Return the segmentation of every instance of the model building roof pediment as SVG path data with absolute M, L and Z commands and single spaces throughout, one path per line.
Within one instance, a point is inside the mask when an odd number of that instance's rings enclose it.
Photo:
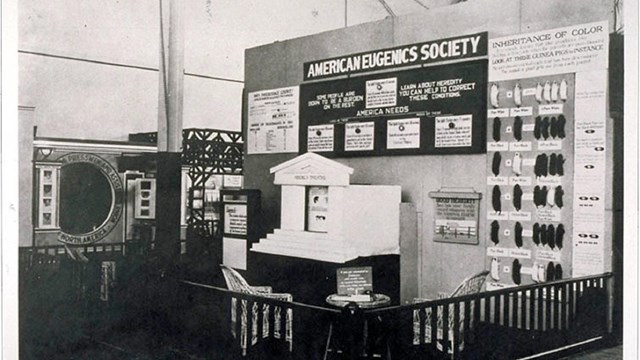
M 275 179 L 274 183 L 280 185 L 314 185 L 337 186 L 345 186 L 349 185 L 349 177 L 353 172 L 353 168 L 344 165 L 336 161 L 328 159 L 320 155 L 313 153 L 306 153 L 293 159 L 289 160 L 270 169 L 270 173 L 275 174 Z

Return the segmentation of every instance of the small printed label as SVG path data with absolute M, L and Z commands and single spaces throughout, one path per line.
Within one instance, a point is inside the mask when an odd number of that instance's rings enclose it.
M 536 88 L 526 88 L 522 89 L 522 95 L 525 96 L 531 96 L 535 95 L 536 91 Z
M 522 186 L 531 186 L 532 184 L 532 178 L 530 177 L 525 177 L 513 176 L 509 178 L 509 183 L 510 185 L 514 185 L 518 184 Z
M 526 259 L 531 259 L 532 255 L 531 250 L 525 249 L 520 249 L 512 248 L 509 250 L 510 256 L 510 257 Z
M 307 139 L 307 145 L 308 151 L 312 152 L 320 152 L 333 151 L 334 147 L 334 127 L 331 123 L 331 125 L 327 125 L 309 126 L 307 130 L 308 134 Z
M 487 180 L 487 184 L 490 185 L 508 185 L 508 178 L 506 177 L 488 177 Z
M 561 260 L 561 253 L 558 251 L 554 251 L 542 249 L 538 249 L 537 252 L 536 256 L 537 260 L 547 261 L 560 262 Z
M 487 218 L 490 220 L 508 220 L 509 218 L 509 214 L 506 212 L 496 213 L 498 212 L 492 211 L 487 214 Z
M 508 151 L 509 147 L 509 143 L 507 142 L 490 142 L 488 143 L 487 144 L 487 151 Z
M 509 150 L 512 151 L 531 151 L 532 149 L 532 143 L 530 142 L 510 142 L 509 145 Z
M 494 282 L 487 282 L 486 286 L 486 290 L 488 291 L 504 289 L 514 287 L 517 285 L 505 284 Z
M 540 115 L 563 114 L 563 104 L 550 104 L 548 105 L 540 105 L 538 109 L 539 116 Z
M 374 134 L 375 126 L 374 122 L 361 122 L 359 123 L 349 123 L 345 124 L 345 134 L 344 147 L 345 151 L 359 151 L 374 150 Z
M 523 229 L 522 234 L 523 237 L 532 237 L 533 235 L 533 231 L 529 229 L 530 230 L 527 230 Z
M 602 193 L 590 192 L 579 192 L 575 194 L 574 203 L 575 207 L 580 209 L 582 213 L 602 213 L 604 210 L 604 203 L 603 201 L 604 197 Z
M 533 114 L 533 108 L 531 107 L 523 107 L 519 108 L 511 108 L 510 111 L 510 115 L 511 117 L 520 116 L 532 116 Z
M 537 146 L 539 151 L 540 150 L 561 150 L 562 148 L 562 141 L 560 140 L 548 140 L 546 141 L 538 141 Z
M 534 195 L 533 193 L 523 193 L 522 198 L 523 201 L 533 201 Z
M 487 256 L 494 257 L 508 257 L 509 255 L 509 250 L 506 248 L 492 247 L 488 247 L 487 250 Z
M 492 109 L 488 110 L 487 114 L 489 118 L 502 117 L 508 117 L 509 115 L 509 108 L 499 108 L 497 109 Z
M 536 124 L 523 124 L 522 129 L 524 131 L 534 131 L 535 125 Z
M 525 166 L 534 166 L 535 164 L 535 159 L 531 158 L 532 159 L 526 158 L 528 159 L 522 159 L 522 165 Z
M 560 210 L 546 209 L 537 209 L 537 212 L 538 220 L 542 222 L 560 222 L 562 221 L 561 212 Z
M 518 221 L 530 221 L 531 219 L 531 213 L 529 212 L 519 212 L 515 211 L 513 212 L 509 212 L 509 220 Z
M 403 149 L 420 148 L 420 118 L 409 118 L 405 119 L 387 120 L 387 138 L 386 149 Z
M 537 178 L 536 182 L 538 185 L 555 186 L 562 185 L 562 179 L 561 177 L 553 176 L 549 176 L 545 177 L 541 177 Z
M 520 269 L 520 273 L 522 274 L 531 275 L 533 272 L 533 268 L 531 267 L 523 267 Z

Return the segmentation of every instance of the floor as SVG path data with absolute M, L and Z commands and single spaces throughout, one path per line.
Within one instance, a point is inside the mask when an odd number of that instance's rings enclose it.
M 562 360 L 571 360 L 575 359 L 588 360 L 606 360 L 623 359 L 623 351 L 622 344 L 611 348 L 588 351 L 580 353 L 567 357 L 562 358 Z
M 72 351 L 60 355 L 59 359 L 80 360 L 88 359 L 97 360 L 170 360 L 205 360 L 205 359 L 181 352 L 175 349 L 167 348 L 150 352 L 148 348 L 136 343 L 135 336 L 128 339 L 128 344 L 119 344 L 119 346 L 103 341 L 87 343 L 83 346 L 79 346 Z M 611 348 L 587 351 L 566 357 L 561 358 L 558 360 L 618 360 L 623 358 L 622 344 Z M 22 356 L 23 360 L 30 358 Z

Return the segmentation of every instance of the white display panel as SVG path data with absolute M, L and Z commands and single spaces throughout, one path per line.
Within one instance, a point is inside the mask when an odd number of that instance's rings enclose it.
M 245 270 L 247 269 L 247 241 L 243 239 L 239 239 L 224 237 L 223 240 L 223 264 L 236 269 Z
M 299 102 L 299 86 L 290 87 L 251 92 L 248 96 L 248 115 L 247 154 L 281 153 L 298 152 Z

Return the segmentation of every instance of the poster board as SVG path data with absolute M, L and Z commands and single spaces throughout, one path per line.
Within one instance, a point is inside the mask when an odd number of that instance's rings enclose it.
M 478 230 L 479 212 L 479 205 L 482 193 L 472 192 L 460 192 L 436 191 L 428 194 L 434 200 L 435 206 L 435 212 L 433 240 L 439 242 L 470 244 L 477 245 L 479 242 Z
M 224 234 L 236 235 L 240 235 L 242 236 L 247 235 L 247 204 L 224 204 L 224 229 L 223 227 Z
M 234 190 L 230 189 L 220 190 L 221 207 L 222 211 L 220 221 L 222 244 L 221 244 L 223 264 L 238 269 L 247 270 L 250 265 L 247 259 L 249 249 L 253 243 L 257 241 L 262 233 L 260 210 L 261 195 L 259 190 L 253 189 Z
M 329 186 L 307 186 L 307 231 L 327 233 L 328 231 L 328 225 L 330 222 L 328 218 L 329 214 Z
M 487 193 L 491 200 L 487 202 L 487 259 L 491 273 L 488 289 L 604 273 L 604 212 L 606 141 L 606 107 L 608 48 L 608 22 L 602 21 L 492 39 L 489 43 L 489 79 L 487 103 Z
M 337 269 L 337 294 L 345 296 L 354 295 L 358 295 L 370 293 L 373 291 L 372 276 L 372 267 L 368 266 L 369 267 L 357 267 L 341 268 Z
M 346 157 L 361 156 L 429 154 L 466 154 L 483 153 L 485 149 L 484 126 L 486 119 L 486 96 L 487 60 L 475 60 L 467 62 L 417 68 L 395 72 L 304 84 L 300 86 L 300 152 L 313 151 L 329 157 L 334 156 Z
M 299 86 L 289 87 L 252 92 L 248 94 L 248 109 L 247 142 L 247 154 L 289 153 L 298 151 L 299 97 Z

